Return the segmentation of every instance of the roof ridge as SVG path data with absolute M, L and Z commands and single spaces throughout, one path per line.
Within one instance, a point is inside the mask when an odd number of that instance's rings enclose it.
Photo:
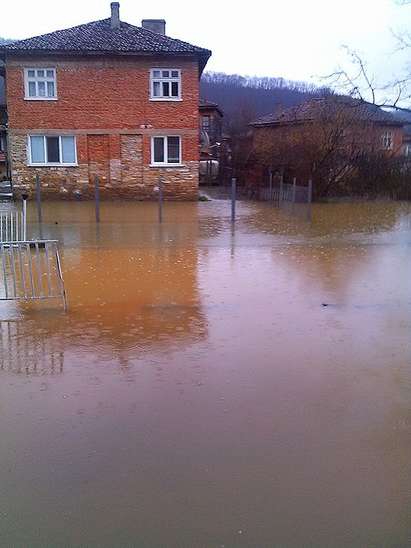
M 45 33 L 16 40 L 8 44 L 0 44 L 0 49 L 8 49 L 9 46 L 14 46 L 20 43 L 35 39 L 40 38 L 46 37 L 52 34 L 81 28 L 90 25 L 94 23 L 98 23 L 105 22 L 110 20 L 110 18 L 106 18 L 97 20 L 93 21 L 90 21 L 86 23 L 82 23 L 78 25 L 75 25 L 71 27 L 59 29 Z
M 0 51 L 10 54 L 21 52 L 37 53 L 41 52 L 56 53 L 78 53 L 133 54 L 186 54 L 200 56 L 203 68 L 206 61 L 211 54 L 210 50 L 189 43 L 179 39 L 157 33 L 143 27 L 134 25 L 125 21 L 120 21 L 120 28 L 112 29 L 110 23 L 110 17 L 89 22 L 31 37 L 22 39 L 0 47 Z
M 307 99 L 301 103 L 287 107 L 277 111 L 259 117 L 250 124 L 253 125 L 266 125 L 295 122 L 294 123 L 307 121 L 316 119 L 321 111 L 321 102 L 324 108 L 329 106 L 331 116 L 338 106 L 349 108 L 355 108 L 359 119 L 373 121 L 377 123 L 391 123 L 394 125 L 401 125 L 401 122 L 391 113 L 386 111 L 379 106 L 369 102 L 360 100 L 347 96 L 328 96 L 326 97 L 312 97 Z

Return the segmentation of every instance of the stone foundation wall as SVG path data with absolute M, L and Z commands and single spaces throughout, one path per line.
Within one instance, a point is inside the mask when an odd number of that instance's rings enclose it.
M 27 165 L 27 136 L 22 134 L 10 134 L 10 156 L 12 164 L 12 178 L 14 191 L 17 197 L 26 192 L 32 200 L 35 196 L 36 174 L 40 177 L 42 199 L 94 199 L 94 181 L 96 174 L 100 181 L 100 195 L 102 199 L 121 198 L 139 200 L 157 200 L 159 179 L 162 175 L 164 199 L 173 200 L 196 200 L 198 195 L 199 162 L 193 160 L 183 161 L 183 167 L 151 167 L 144 161 L 143 144 L 143 137 L 136 134 L 111 136 L 104 135 L 78 136 L 77 141 L 79 165 L 74 167 L 35 167 Z M 85 147 L 87 153 L 83 150 L 78 150 Z

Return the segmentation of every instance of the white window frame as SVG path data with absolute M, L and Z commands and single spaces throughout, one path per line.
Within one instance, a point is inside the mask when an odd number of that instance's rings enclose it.
M 207 114 L 203 115 L 202 116 L 201 121 L 202 129 L 203 131 L 210 132 L 211 126 L 212 125 L 211 120 L 211 115 Z M 206 120 L 209 122 L 205 125 L 207 125 L 207 128 L 205 127 L 204 120 Z
M 382 135 L 381 139 L 382 143 L 382 147 L 383 149 L 388 151 L 393 150 L 394 146 L 394 132 L 392 131 L 386 130 Z
M 151 162 L 150 167 L 179 167 L 183 166 L 182 161 L 182 139 L 180 135 L 153 135 L 151 138 Z M 163 155 L 165 159 L 168 158 L 167 149 L 168 151 L 168 145 L 167 147 L 169 137 L 179 137 L 179 162 L 171 163 L 167 161 L 163 162 L 155 162 L 154 155 L 154 138 L 164 138 L 163 147 Z
M 59 135 L 51 134 L 31 134 L 27 136 L 28 163 L 28 166 L 37 167 L 74 167 L 78 166 L 77 155 L 77 145 L 76 136 L 71 134 L 63 134 Z M 62 137 L 74 137 L 74 150 L 75 162 L 71 163 L 57 162 L 48 162 L 40 163 L 32 162 L 31 147 L 31 137 L 43 137 L 44 157 L 46 158 L 47 154 L 46 139 L 48 137 L 59 137 L 59 155 L 61 159 L 63 158 L 62 151 Z
M 5 153 L 6 151 L 6 141 L 5 137 L 1 134 L 0 135 L 0 151 L 1 153 Z
M 150 83 L 149 88 L 150 101 L 182 101 L 182 84 L 181 69 L 164 67 L 159 67 L 150 69 Z M 171 86 L 172 82 L 178 82 L 178 97 L 166 96 L 154 96 L 154 82 L 160 82 L 160 88 L 162 92 L 162 82 L 169 82 L 170 90 L 171 93 Z M 169 77 L 154 77 L 154 71 L 163 71 L 165 70 L 169 71 L 170 75 Z M 171 77 L 172 70 L 178 72 L 178 77 Z
M 25 95 L 23 99 L 33 101 L 54 101 L 58 99 L 57 86 L 57 75 L 55 67 L 25 67 L 24 70 L 24 91 Z M 54 96 L 38 96 L 40 95 L 32 96 L 29 95 L 29 81 L 36 81 L 36 91 L 37 89 L 37 83 L 41 81 L 45 82 L 45 88 L 47 91 L 47 82 L 52 80 L 54 84 Z M 52 79 L 45 76 L 44 78 L 40 78 L 36 76 L 34 78 L 28 76 L 28 71 L 37 71 L 39 70 L 44 70 L 46 75 L 46 71 L 51 71 L 52 69 L 54 75 Z
M 404 156 L 407 157 L 411 157 L 411 143 L 405 143 L 404 148 Z

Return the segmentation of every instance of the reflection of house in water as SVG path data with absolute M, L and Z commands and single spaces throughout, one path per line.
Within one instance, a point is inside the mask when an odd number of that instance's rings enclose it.
M 0 371 L 7 371 L 20 374 L 32 375 L 57 374 L 63 372 L 64 360 L 64 354 L 62 342 L 54 337 L 50 337 L 48 332 L 41 329 L 36 329 L 33 322 L 25 320 L 0 320 Z
M 130 360 L 141 358 L 143 352 L 167 349 L 167 351 L 180 350 L 207 337 L 206 318 L 201 308 L 197 276 L 197 250 L 193 247 L 162 247 L 135 248 L 112 246 L 105 248 L 65 248 L 63 256 L 65 283 L 69 297 L 69 310 L 68 314 L 42 312 L 36 315 L 36 322 L 26 320 L 19 322 L 1 322 L 2 336 L 0 340 L 0 370 L 45 374 L 63 371 L 63 361 L 76 353 L 95 353 L 95 359 L 127 365 Z M 15 303 L 16 309 L 23 311 L 27 304 Z
M 206 320 L 201 307 L 197 275 L 198 254 L 195 246 L 196 228 L 190 222 L 184 232 L 180 224 L 139 226 L 125 223 L 110 227 L 111 236 L 103 237 L 100 245 L 65 247 L 62 251 L 65 285 L 69 298 L 69 311 L 67 315 L 55 314 L 52 323 L 43 313 L 36 316 L 36 328 L 45 330 L 51 339 L 59 341 L 67 356 L 70 351 L 94 351 L 98 359 L 127 363 L 131 359 L 140 357 L 143 351 L 180 349 L 205 338 L 207 333 Z M 96 226 L 89 226 L 91 241 L 95 236 Z M 129 231 L 129 236 L 124 239 L 118 236 Z M 186 221 L 191 218 L 187 210 Z M 83 234 L 85 243 L 88 237 Z M 137 233 L 141 229 L 143 236 Z
M 118 247 L 88 249 L 76 250 L 76 263 L 74 268 L 70 267 L 70 250 L 66 250 L 64 256 L 66 286 L 71 299 L 71 306 L 72 319 L 70 328 L 76 332 L 77 337 L 87 337 L 91 344 L 127 351 L 141 350 L 147 346 L 173 342 L 179 346 L 204 338 L 206 333 L 206 324 L 199 300 L 197 276 L 197 252 L 195 248 L 163 247 L 130 248 Z

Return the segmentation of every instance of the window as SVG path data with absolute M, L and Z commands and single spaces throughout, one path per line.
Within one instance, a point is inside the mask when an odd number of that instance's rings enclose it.
M 404 149 L 404 155 L 407 157 L 411 157 L 411 144 L 407 144 L 409 143 L 405 144 Z
M 5 136 L 1 134 L 0 135 L 0 152 L 5 152 Z
M 206 115 L 207 116 L 202 116 L 202 129 L 207 132 L 209 132 L 211 123 L 210 125 L 211 119 L 210 121 L 210 116 Z
M 386 150 L 392 150 L 393 148 L 393 135 L 392 131 L 387 131 L 382 134 L 382 148 Z
M 151 69 L 150 74 L 150 96 L 151 100 L 181 100 L 181 71 L 178 69 Z
M 161 136 L 152 138 L 152 165 L 177 165 L 181 164 L 181 138 L 178 136 Z
M 28 142 L 29 153 L 28 155 L 30 165 L 77 165 L 76 148 L 75 136 L 55 136 L 31 135 Z
M 53 100 L 57 98 L 56 81 L 56 70 L 53 68 L 27 68 L 25 71 L 25 99 L 42 100 Z

